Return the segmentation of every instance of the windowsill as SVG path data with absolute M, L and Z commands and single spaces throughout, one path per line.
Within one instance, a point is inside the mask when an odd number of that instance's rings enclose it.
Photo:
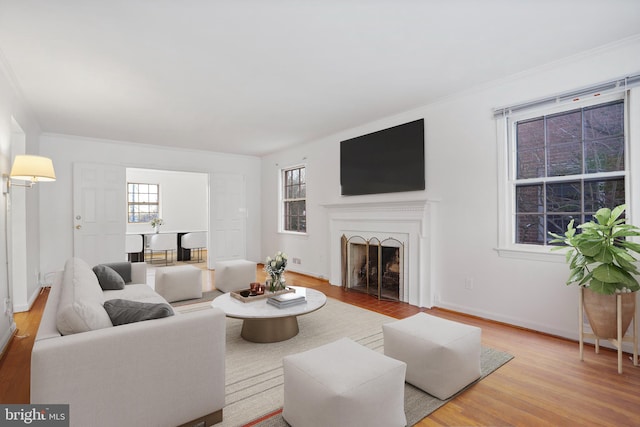
M 556 250 L 552 251 L 550 246 L 519 245 L 514 245 L 507 247 L 500 247 L 495 249 L 501 257 L 536 261 L 540 261 L 561 263 L 565 263 L 565 254 L 566 250 Z
M 278 234 L 294 236 L 303 237 L 308 237 L 308 233 L 306 232 L 301 232 L 285 231 L 281 231 L 283 230 L 279 231 L 278 230 Z

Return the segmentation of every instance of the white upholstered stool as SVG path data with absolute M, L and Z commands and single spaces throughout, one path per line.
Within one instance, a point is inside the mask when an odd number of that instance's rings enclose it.
M 155 291 L 169 302 L 198 298 L 202 298 L 202 270 L 196 267 L 188 265 L 178 266 L 162 267 L 156 268 L 155 279 Z
M 229 260 L 227 261 L 218 261 L 215 265 L 215 270 L 214 283 L 217 290 L 224 292 L 230 292 L 249 288 L 250 283 L 256 282 L 256 269 L 257 263 L 245 260 Z
M 300 353 L 283 357 L 284 379 L 284 394 L 283 417 L 292 427 L 309 426 L 325 427 L 330 426 L 378 426 L 383 427 L 406 426 L 406 419 L 404 409 L 404 388 L 406 364 L 365 347 L 347 338 L 343 338 L 337 341 Z
M 440 318 L 422 312 L 408 318 L 383 325 L 384 347 L 385 355 L 407 363 L 406 381 L 443 401 L 480 377 L 481 333 L 480 328 Z

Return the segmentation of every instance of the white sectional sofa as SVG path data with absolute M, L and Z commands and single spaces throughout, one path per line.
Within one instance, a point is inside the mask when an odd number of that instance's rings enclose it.
M 222 410 L 225 404 L 225 316 L 221 310 L 210 309 L 114 326 L 103 305 L 105 301 L 118 299 L 159 304 L 167 302 L 146 284 L 146 267 L 144 263 L 131 263 L 131 281 L 120 290 L 103 290 L 92 268 L 83 260 L 71 258 L 52 286 L 33 348 L 31 363 L 31 404 L 70 404 L 70 426 L 168 426 L 211 425 L 222 420 Z M 158 305 L 164 310 L 172 311 L 170 307 Z

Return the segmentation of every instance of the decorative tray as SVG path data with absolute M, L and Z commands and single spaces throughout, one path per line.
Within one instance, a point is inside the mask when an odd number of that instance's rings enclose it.
M 283 290 L 272 292 L 265 290 L 264 294 L 258 295 L 250 295 L 250 289 L 246 289 L 237 291 L 231 291 L 230 294 L 233 298 L 237 299 L 245 303 L 264 299 L 273 296 L 281 294 L 290 293 L 294 293 L 295 289 L 288 287 Z

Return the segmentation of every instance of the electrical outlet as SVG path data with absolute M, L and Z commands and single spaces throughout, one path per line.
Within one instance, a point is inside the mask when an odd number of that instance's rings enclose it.
M 5 298 L 4 303 L 4 314 L 9 314 L 11 311 L 11 301 L 9 298 Z
M 301 264 L 301 259 L 299 258 L 294 258 L 296 257 L 292 258 L 292 263 L 295 264 Z
M 472 278 L 468 277 L 466 278 L 465 279 L 465 289 L 469 290 L 473 290 L 474 285 L 473 280 Z

